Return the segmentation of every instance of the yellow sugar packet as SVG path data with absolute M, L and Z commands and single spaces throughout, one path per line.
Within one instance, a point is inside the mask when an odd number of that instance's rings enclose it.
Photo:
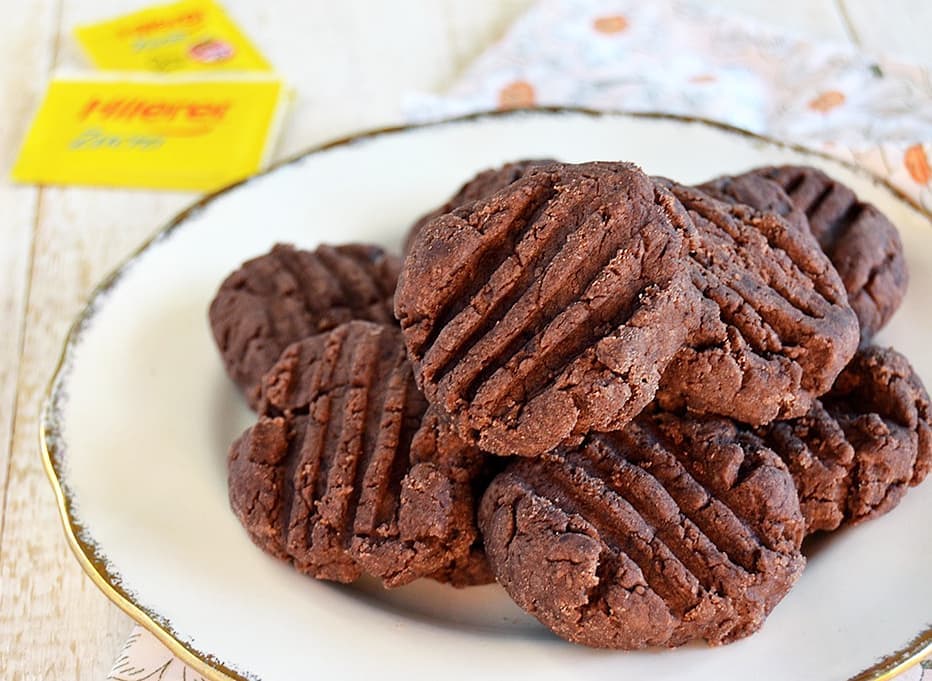
M 288 102 L 288 89 L 276 75 L 256 72 L 245 74 L 192 74 L 163 77 L 147 74 L 124 74 L 61 76 L 54 79 L 27 135 L 12 173 L 14 180 L 24 182 L 199 190 L 212 190 L 250 175 L 266 166 Z
M 211 0 L 183 0 L 175 3 L 151 7 L 104 22 L 78 27 L 74 31 L 76 38 L 95 66 L 101 69 L 162 72 L 222 70 L 271 70 L 271 66 L 219 5 Z

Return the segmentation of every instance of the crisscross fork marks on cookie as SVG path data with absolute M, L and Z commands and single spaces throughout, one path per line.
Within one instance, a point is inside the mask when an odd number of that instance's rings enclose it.
M 515 601 L 563 637 L 590 645 L 626 648 L 660 645 L 674 646 L 699 637 L 718 644 L 752 633 L 798 577 L 804 563 L 799 551 L 804 525 L 790 475 L 778 457 L 753 435 L 741 432 L 725 420 L 698 420 L 660 413 L 641 416 L 619 433 L 591 435 L 583 446 L 515 463 L 493 481 L 480 506 L 480 521 L 493 570 Z
M 396 297 L 396 309 L 419 382 L 429 400 L 451 420 L 461 436 L 494 453 L 535 456 L 565 441 L 579 441 L 587 431 L 620 428 L 651 400 L 662 369 L 697 323 L 698 294 L 688 281 L 684 234 L 668 220 L 669 198 L 631 164 L 593 163 L 576 166 L 561 164 L 535 167 L 499 192 L 434 219 L 422 229 L 406 261 Z

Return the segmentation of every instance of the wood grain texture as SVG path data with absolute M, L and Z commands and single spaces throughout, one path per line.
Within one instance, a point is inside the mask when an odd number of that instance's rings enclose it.
M 333 138 L 369 128 L 400 123 L 402 95 L 408 91 L 441 89 L 450 83 L 477 50 L 481 50 L 489 40 L 499 35 L 529 0 L 494 2 L 407 0 L 389 3 L 373 2 L 332 3 L 286 0 L 250 15 L 254 2 L 230 2 L 231 11 L 250 27 L 250 33 L 299 94 L 279 146 L 279 153 L 286 156 Z
M 8 585 L 0 614 L 0 638 L 9 649 L 3 654 L 7 673 L 26 675 L 38 668 L 46 671 L 49 678 L 101 678 L 106 672 L 106 658 L 82 651 L 114 650 L 128 622 L 104 600 L 80 570 L 64 543 L 54 500 L 36 451 L 39 404 L 69 325 L 98 278 L 116 263 L 151 227 L 148 221 L 156 213 L 141 199 L 131 202 L 102 192 L 90 200 L 82 190 L 51 189 L 44 192 L 37 222 L 35 250 L 14 432 L 12 462 L 5 518 L 4 549 L 0 565 L 3 582 Z M 88 219 L 81 229 L 75 229 L 78 214 Z M 113 217 L 109 219 L 94 208 L 102 206 Z
M 129 620 L 107 601 L 81 573 L 65 544 L 51 493 L 35 449 L 39 403 L 69 325 L 95 285 L 129 252 L 195 196 L 188 194 L 82 189 L 42 190 L 13 187 L 0 178 L 0 205 L 4 210 L 4 242 L 0 250 L 0 308 L 8 324 L 0 339 L 0 484 L 10 471 L 0 539 L 0 678 L 21 681 L 37 679 L 102 680 L 130 627 Z M 225 0 L 226 6 L 295 88 L 299 96 L 278 149 L 279 157 L 357 130 L 400 122 L 402 96 L 410 90 L 442 90 L 491 42 L 497 39 L 532 0 L 402 0 L 390 3 L 370 1 L 290 0 L 262 3 L 252 0 Z M 5 106 L 0 134 L 0 168 L 7 172 L 52 61 L 72 67 L 83 63 L 69 30 L 77 23 L 102 19 L 148 3 L 144 0 L 64 0 L 59 18 L 56 0 L 6 4 L 0 28 L 0 101 Z M 834 0 L 716 0 L 719 5 L 772 22 L 776 27 L 820 38 L 846 40 L 845 24 Z M 924 1 L 888 0 L 878 14 L 862 8 L 873 0 L 846 0 L 852 21 L 867 45 L 895 45 L 932 24 L 932 5 Z M 14 423 L 12 384 L 18 385 Z M 932 48 L 922 44 L 915 55 Z M 28 308 L 23 307 L 28 284 Z
M 0 656 L 3 679 L 101 679 L 107 674 L 112 658 L 129 628 L 129 620 L 110 604 L 84 575 L 65 544 L 52 492 L 37 454 L 38 416 L 41 398 L 56 363 L 67 329 L 97 282 L 159 225 L 192 200 L 190 194 L 74 189 L 42 189 L 28 231 L 34 230 L 34 258 L 27 287 L 29 292 L 19 376 L 0 563 L 3 590 L 0 599 Z M 67 6 L 61 12 L 49 11 L 53 38 L 59 25 L 72 26 Z M 46 63 L 59 57 L 54 38 L 37 61 Z M 31 5 L 22 4 L 30 26 L 35 19 Z M 45 73 L 33 79 L 40 84 L 45 81 Z
M 2 509 L 7 489 L 15 401 L 26 299 L 26 284 L 39 190 L 33 187 L 13 185 L 5 181 L 0 183 L 0 201 L 4 214 L 3 244 L 0 248 L 0 319 L 5 320 L 5 327 L 0 337 L 0 514 Z M 33 110 L 39 100 L 49 70 L 56 5 L 50 0 L 29 8 L 17 5 L 5 17 L 0 29 L 0 64 L 11 64 L 25 59 L 28 65 L 20 68 L 0 68 L 0 101 L 6 105 L 0 130 L 0 168 L 5 174 L 12 167 Z M 0 556 L 2 552 L 3 521 L 0 515 Z
M 0 503 L 5 509 L 19 492 L 9 484 L 13 471 L 12 441 L 16 406 L 16 386 L 21 378 L 20 359 L 32 238 L 40 192 L 36 188 L 11 185 L 5 178 L 0 184 L 0 205 L 3 209 L 3 243 L 0 249 L 0 313 L 5 323 L 4 333 L 0 337 Z M 48 74 L 54 49 L 54 31 L 57 20 L 57 2 L 49 0 L 27 6 L 23 4 L 6 8 L 4 20 L 0 25 L 0 81 L 0 101 L 4 102 L 3 124 L 0 128 L 0 168 L 5 175 L 10 171 L 33 110 L 38 102 Z M 19 586 L 0 568 L 0 668 L 5 668 L 7 660 L 26 634 L 27 623 L 18 622 L 16 612 L 30 606 L 29 594 L 20 595 Z M 9 516 L 0 510 L 0 564 L 13 550 L 3 539 L 14 531 Z M 54 575 L 46 574 L 45 579 L 55 579 Z

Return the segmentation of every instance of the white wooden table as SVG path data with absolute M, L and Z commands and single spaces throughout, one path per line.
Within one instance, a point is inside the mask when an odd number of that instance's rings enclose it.
M 0 0 L 0 297 L 0 591 L 0 678 L 12 681 L 103 679 L 132 623 L 103 597 L 83 574 L 65 544 L 53 498 L 36 450 L 38 405 L 70 323 L 95 285 L 145 238 L 196 197 L 190 194 L 74 188 L 52 189 L 13 186 L 6 179 L 21 140 L 53 68 L 82 65 L 69 31 L 77 23 L 106 18 L 139 6 L 138 0 Z M 227 7 L 298 91 L 299 99 L 279 147 L 280 157 L 349 132 L 399 122 L 401 95 L 407 91 L 442 89 L 529 4 L 532 0 L 349 0 L 224 0 Z M 922 0 L 714 0 L 718 4 L 808 36 L 848 42 L 932 65 L 932 1 Z

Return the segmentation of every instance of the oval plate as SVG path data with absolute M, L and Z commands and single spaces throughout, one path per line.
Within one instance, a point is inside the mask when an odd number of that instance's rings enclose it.
M 561 642 L 515 607 L 497 585 L 459 591 L 425 580 L 391 592 L 367 581 L 346 587 L 313 581 L 255 549 L 228 507 L 225 468 L 227 445 L 251 422 L 251 415 L 224 373 L 206 321 L 206 309 L 221 280 L 244 260 L 283 240 L 311 248 L 321 242 L 372 241 L 396 249 L 412 220 L 444 199 L 477 170 L 517 158 L 551 156 L 569 161 L 631 159 L 650 172 L 692 182 L 765 164 L 804 163 L 822 167 L 883 209 L 901 229 L 913 279 L 909 296 L 878 342 L 892 344 L 909 356 L 927 384 L 932 384 L 932 321 L 926 296 L 932 288 L 932 234 L 926 217 L 885 186 L 836 161 L 716 125 L 664 116 L 603 115 L 563 110 L 476 116 L 434 125 L 372 133 L 320 148 L 206 200 L 181 215 L 102 284 L 71 332 L 48 396 L 41 430 L 42 448 L 70 541 L 80 562 L 105 593 L 205 676 L 216 679 L 373 678 L 475 679 L 533 675 L 537 680 L 603 678 L 808 680 L 888 678 L 932 649 L 932 531 L 932 483 L 913 491 L 893 513 L 854 530 L 838 532 L 811 548 L 806 573 L 757 635 L 721 649 L 695 645 L 672 651 L 614 652 L 591 650 Z

